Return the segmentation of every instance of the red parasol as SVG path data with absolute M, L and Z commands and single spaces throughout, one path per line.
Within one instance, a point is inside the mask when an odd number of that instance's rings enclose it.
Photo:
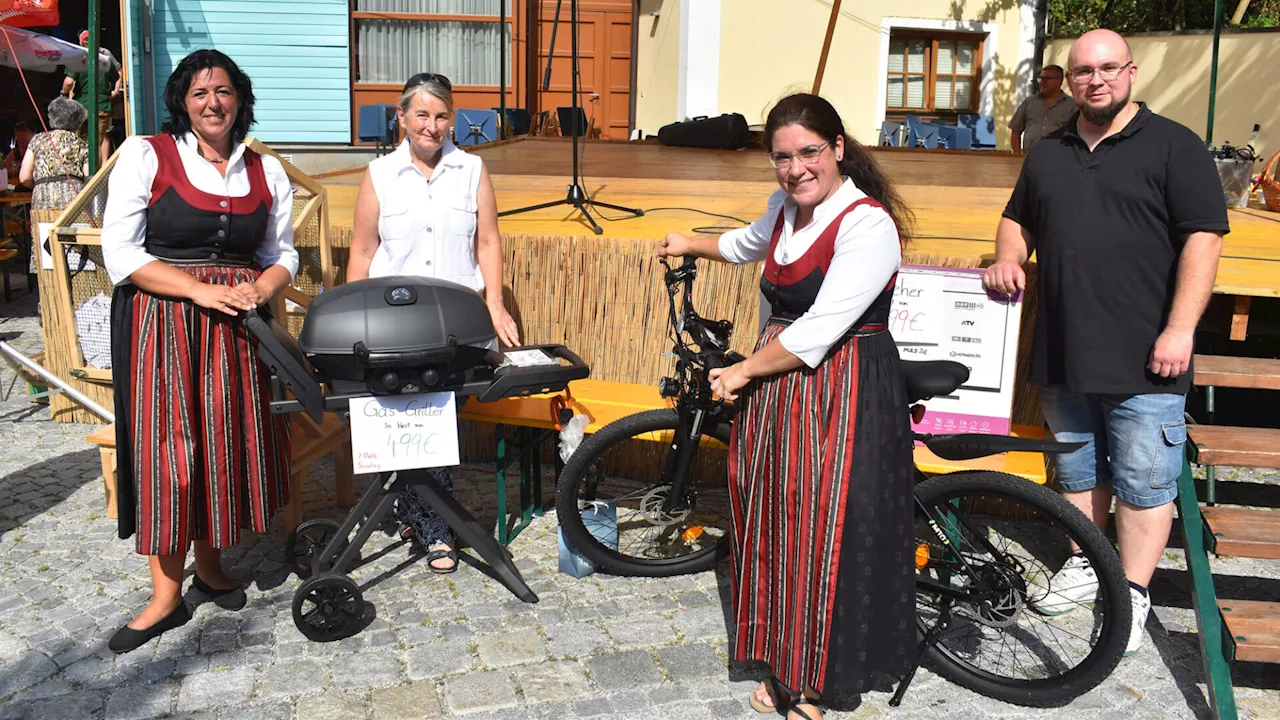
M 54 26 L 59 24 L 58 0 L 0 0 L 0 25 L 7 25 L 21 27 L 33 27 Z

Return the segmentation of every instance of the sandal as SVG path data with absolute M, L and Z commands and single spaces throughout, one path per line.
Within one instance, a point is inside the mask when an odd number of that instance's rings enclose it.
M 787 716 L 789 719 L 792 713 L 798 714 L 801 720 L 821 720 L 821 711 L 818 706 L 817 702 L 803 695 L 793 701 L 787 711 Z M 800 708 L 804 705 L 812 706 L 820 713 L 817 717 L 810 715 L 808 711 Z
M 774 704 L 770 705 L 761 701 L 758 696 L 759 687 L 751 692 L 749 696 L 749 702 L 752 709 L 759 713 L 775 713 L 787 706 L 787 702 L 783 700 L 786 696 L 779 690 L 779 684 L 775 677 L 769 677 L 760 683 L 766 687 L 767 693 Z
M 455 572 L 458 566 L 458 554 L 456 549 L 452 549 L 445 550 L 439 550 L 429 551 L 425 556 L 425 560 L 431 572 L 438 574 L 449 574 Z M 444 567 L 439 567 L 433 564 L 433 561 L 446 558 L 452 561 L 451 565 Z

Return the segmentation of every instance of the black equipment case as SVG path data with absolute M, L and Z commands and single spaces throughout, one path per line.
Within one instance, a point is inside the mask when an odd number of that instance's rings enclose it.
M 713 117 L 700 117 L 685 121 L 669 124 L 659 129 L 658 138 L 662 145 L 718 149 L 738 149 L 747 147 L 749 143 L 749 131 L 745 117 L 737 112 Z

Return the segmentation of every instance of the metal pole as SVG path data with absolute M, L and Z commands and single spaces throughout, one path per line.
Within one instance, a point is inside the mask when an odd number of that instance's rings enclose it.
M 99 84 L 98 59 L 99 49 L 99 0 L 88 0 L 88 48 L 87 67 L 89 111 L 88 115 L 89 175 L 93 176 L 98 171 L 99 159 L 98 114 L 97 110 L 101 91 Z
M 113 412 L 108 411 L 64 381 L 18 351 L 6 342 L 0 341 L 0 351 L 11 364 L 18 364 L 47 381 L 64 392 L 71 398 L 91 412 L 109 422 L 115 422 L 115 417 Z
M 500 0 L 500 35 L 499 39 L 500 51 L 500 65 L 499 69 L 500 75 L 499 92 L 500 90 L 499 125 L 500 129 L 499 139 L 505 139 L 508 134 L 508 120 L 506 112 L 506 68 L 507 60 L 506 27 L 507 21 L 506 0 Z
M 1211 67 L 1208 113 L 1205 141 L 1207 145 L 1212 145 L 1215 113 L 1218 69 L 1220 36 L 1223 23 L 1223 9 L 1222 0 L 1215 0 L 1215 15 Z

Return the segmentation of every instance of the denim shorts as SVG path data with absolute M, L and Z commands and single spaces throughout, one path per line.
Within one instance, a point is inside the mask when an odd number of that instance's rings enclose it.
M 1073 452 L 1054 456 L 1060 487 L 1071 492 L 1088 490 L 1099 484 L 1110 485 L 1114 496 L 1134 506 L 1153 507 L 1171 502 L 1177 497 L 1177 481 L 1182 471 L 1187 434 L 1184 417 L 1185 395 L 1156 393 L 1129 395 L 1071 393 L 1060 387 L 1044 387 L 1042 391 L 1042 410 L 1054 438 L 1061 442 L 1086 442 L 1085 446 Z

